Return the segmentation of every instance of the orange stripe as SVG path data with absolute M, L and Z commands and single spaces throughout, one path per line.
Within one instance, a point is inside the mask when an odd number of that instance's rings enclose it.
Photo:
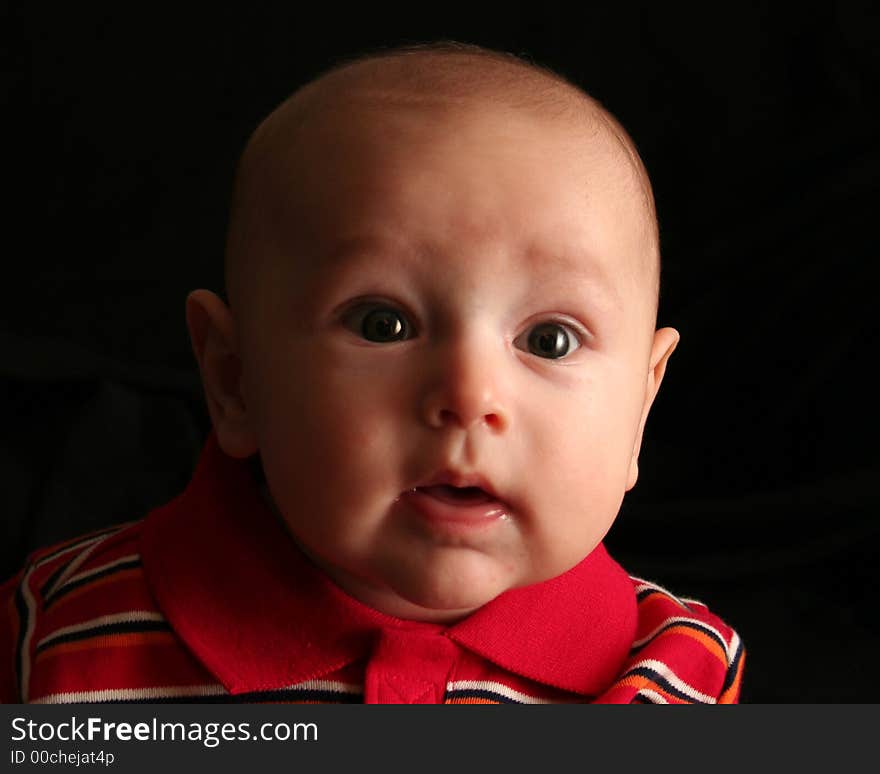
M 163 631 L 128 633 L 113 635 L 100 635 L 76 641 L 59 643 L 58 645 L 51 646 L 38 654 L 34 663 L 38 663 L 46 658 L 92 649 L 98 649 L 116 647 L 127 647 L 174 643 L 176 639 L 171 632 Z
M 683 704 L 690 703 L 678 697 L 670 694 L 655 682 L 642 675 L 630 675 L 616 682 L 615 685 L 633 687 L 638 691 L 644 688 L 648 688 L 662 696 L 668 703 L 675 704 Z
M 722 693 L 718 700 L 720 704 L 732 704 L 738 701 L 744 667 L 745 657 L 745 652 L 743 649 L 738 665 L 736 674 L 733 682 L 729 688 Z
M 682 625 L 676 625 L 667 630 L 668 631 L 683 629 L 689 629 L 686 631 L 678 631 L 701 641 L 711 651 L 716 655 L 723 664 L 727 665 L 727 655 L 715 639 L 707 635 L 698 636 L 696 631 Z M 688 608 L 682 608 L 673 600 L 661 591 L 651 591 L 649 595 L 643 598 L 638 604 L 639 609 L 646 607 L 651 603 L 658 600 L 665 600 L 677 609 L 690 612 Z M 698 623 L 702 622 L 697 618 L 693 619 Z M 658 638 L 663 635 L 658 635 L 654 639 Z
M 656 641 L 668 634 L 676 634 L 688 636 L 699 642 L 719 660 L 726 670 L 728 663 L 727 655 L 715 638 L 703 632 L 687 626 L 678 624 L 670 627 L 659 634 L 651 641 Z

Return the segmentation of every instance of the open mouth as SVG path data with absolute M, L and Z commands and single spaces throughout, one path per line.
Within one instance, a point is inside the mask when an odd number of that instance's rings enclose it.
M 484 482 L 473 479 L 460 482 L 472 484 L 468 486 L 456 486 L 442 479 L 408 490 L 404 495 L 403 502 L 409 506 L 408 513 L 418 515 L 433 535 L 448 535 L 452 532 L 459 537 L 476 532 L 492 529 L 494 525 L 510 521 L 510 508 L 491 492 L 479 485 Z
M 490 502 L 495 499 L 483 489 L 475 486 L 459 487 L 444 484 L 417 488 L 418 491 L 443 502 L 448 504 L 466 506 Z

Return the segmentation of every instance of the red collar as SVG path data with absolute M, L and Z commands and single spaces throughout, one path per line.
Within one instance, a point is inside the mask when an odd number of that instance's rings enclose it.
M 615 679 L 635 637 L 637 613 L 632 581 L 601 545 L 573 569 L 544 583 L 508 591 L 463 620 L 444 629 L 434 624 L 416 624 L 384 615 L 350 597 L 302 555 L 264 501 L 246 463 L 223 454 L 212 433 L 207 442 L 186 492 L 149 515 L 142 534 L 141 552 L 147 578 L 160 607 L 176 632 L 203 664 L 232 694 L 278 689 L 325 675 L 369 655 L 372 644 L 382 628 L 423 626 L 432 631 L 443 631 L 451 640 L 507 670 L 544 684 L 587 695 L 598 695 Z

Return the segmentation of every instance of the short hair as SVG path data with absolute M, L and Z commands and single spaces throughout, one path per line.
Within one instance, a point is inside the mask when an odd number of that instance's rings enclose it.
M 414 105 L 431 102 L 441 95 L 443 99 L 470 103 L 483 96 L 499 99 L 509 108 L 530 110 L 546 117 L 592 121 L 597 131 L 606 130 L 628 162 L 643 196 L 647 234 L 651 255 L 647 257 L 653 285 L 652 297 L 656 316 L 660 287 L 659 226 L 650 178 L 634 142 L 620 122 L 596 99 L 560 73 L 517 54 L 454 41 L 444 40 L 376 49 L 341 60 L 299 88 L 262 122 L 250 137 L 236 167 L 231 200 L 224 272 L 228 299 L 232 302 L 241 262 L 235 255 L 249 244 L 258 197 L 254 191 L 255 170 L 271 162 L 265 157 L 273 136 L 282 124 L 284 131 L 294 131 L 311 117 L 338 106 L 340 89 L 362 82 L 364 74 L 376 73 L 370 87 L 380 90 L 388 84 L 388 91 L 383 93 L 389 100 Z

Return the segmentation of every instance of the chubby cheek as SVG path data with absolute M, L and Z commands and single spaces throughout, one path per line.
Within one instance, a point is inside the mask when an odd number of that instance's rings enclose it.
M 393 410 L 393 391 L 375 380 L 360 378 L 349 369 L 337 367 L 317 359 L 300 358 L 299 368 L 287 370 L 263 388 L 259 423 L 260 451 L 272 493 L 285 516 L 295 520 L 297 511 L 321 514 L 320 524 L 310 524 L 309 529 L 334 529 L 343 518 L 348 522 L 345 528 L 356 532 L 362 524 L 355 516 L 372 512 L 383 499 L 393 498 L 399 475 L 398 451 L 400 444 L 395 441 L 399 424 Z
M 622 385 L 610 381 L 603 383 L 586 383 L 573 401 L 556 401 L 556 411 L 531 414 L 529 425 L 532 429 L 526 436 L 524 452 L 531 459 L 521 467 L 528 472 L 536 517 L 528 527 L 536 558 L 536 567 L 547 575 L 558 574 L 575 565 L 601 541 L 617 516 L 625 491 L 627 473 L 637 422 L 631 395 L 621 393 Z
M 365 465 L 373 475 L 385 468 L 393 468 L 396 460 L 393 452 L 400 447 L 393 440 L 401 431 L 403 412 L 396 386 L 387 376 L 373 372 L 364 373 L 345 367 L 319 369 L 315 374 L 303 374 L 303 387 L 298 412 L 311 435 L 341 469 L 355 469 Z

